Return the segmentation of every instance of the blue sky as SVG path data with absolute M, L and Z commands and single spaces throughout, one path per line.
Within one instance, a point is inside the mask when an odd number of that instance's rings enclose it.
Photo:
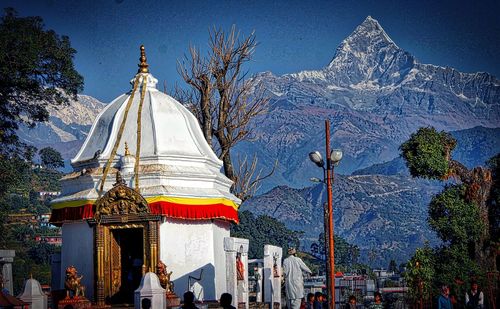
M 76 1 L 64 0 L 8 1 L 0 0 L 2 7 L 15 7 L 21 16 L 37 15 L 43 18 L 47 27 L 70 37 L 73 46 L 78 52 L 75 59 L 77 70 L 85 77 L 85 89 L 83 93 L 93 96 L 104 102 L 108 102 L 129 89 L 129 81 L 136 72 L 139 54 L 138 45 L 145 44 L 151 72 L 162 84 L 165 80 L 169 89 L 180 80 L 176 68 L 176 61 L 187 51 L 190 44 L 203 48 L 207 47 L 209 27 L 215 26 L 227 29 L 234 24 L 246 35 L 254 29 L 259 43 L 254 59 L 246 68 L 252 73 L 270 71 L 277 75 L 309 69 L 320 69 L 328 64 L 340 42 L 347 36 L 369 15 L 377 19 L 396 44 L 413 54 L 420 62 L 453 67 L 465 72 L 486 71 L 500 78 L 500 1 L 410 1 L 394 0 L 364 1 L 360 0 L 340 1 L 256 1 L 233 0 L 213 1 L 146 1 L 128 0 Z

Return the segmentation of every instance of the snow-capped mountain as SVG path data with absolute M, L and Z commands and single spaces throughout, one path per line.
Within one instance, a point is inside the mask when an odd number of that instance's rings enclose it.
M 18 135 L 20 140 L 28 144 L 33 145 L 40 149 L 47 146 L 57 149 L 63 156 L 67 160 L 71 159 L 77 152 L 85 139 L 89 131 L 94 120 L 105 105 L 93 97 L 85 95 L 78 95 L 77 100 L 70 99 L 69 104 L 61 107 L 52 107 L 49 109 L 50 115 L 49 121 L 37 124 L 35 128 L 31 129 L 23 125 L 18 131 Z
M 335 216 L 340 235 L 359 246 L 365 251 L 373 247 L 385 248 L 380 260 L 395 258 L 401 262 L 433 235 L 425 222 L 427 205 L 432 194 L 440 190 L 440 185 L 410 178 L 406 175 L 395 176 L 390 174 L 405 168 L 399 160 L 391 161 L 399 156 L 398 146 L 421 126 L 433 126 L 440 130 L 453 131 L 459 143 L 454 157 L 471 166 L 484 163 L 485 159 L 500 151 L 497 132 L 500 125 L 500 81 L 488 73 L 463 73 L 451 68 L 420 63 L 414 56 L 397 46 L 375 19 L 369 17 L 337 47 L 332 60 L 324 68 L 277 76 L 269 72 L 260 73 L 255 77 L 265 88 L 271 99 L 269 111 L 254 123 L 254 140 L 239 144 L 232 157 L 256 154 L 264 174 L 279 159 L 278 170 L 262 185 L 262 192 L 281 186 L 248 202 L 242 207 L 258 213 L 269 214 L 283 221 L 290 227 L 304 230 L 308 239 L 314 239 L 319 232 L 317 221 L 321 214 L 323 186 L 303 188 L 310 185 L 309 177 L 322 177 L 322 171 L 309 162 L 308 153 L 314 150 L 324 151 L 324 119 L 330 119 L 332 126 L 332 147 L 343 149 L 344 157 L 335 173 L 349 174 L 357 169 L 362 176 L 338 177 L 334 187 L 336 205 Z M 94 119 L 105 105 L 91 97 L 81 95 L 67 107 L 51 111 L 50 121 L 31 130 L 23 127 L 18 132 L 22 140 L 38 147 L 53 146 L 61 152 L 66 160 L 72 158 L 81 146 Z M 373 164 L 390 162 L 373 167 Z M 390 175 L 365 175 L 374 173 Z
M 332 107 L 339 104 L 358 111 L 368 111 L 382 115 L 391 115 L 406 116 L 416 114 L 436 116 L 453 112 L 457 114 L 472 114 L 480 124 L 485 126 L 498 125 L 500 117 L 499 99 L 500 95 L 500 81 L 488 73 L 463 73 L 451 68 L 419 63 L 411 54 L 398 47 L 389 37 L 377 21 L 369 16 L 360 26 L 339 45 L 332 60 L 325 68 L 315 71 L 305 71 L 276 77 L 269 73 L 262 74 L 258 78 L 279 98 L 285 97 L 295 104 L 318 105 Z M 463 129 L 463 124 L 457 120 L 454 127 L 448 129 Z
M 488 73 L 463 73 L 451 68 L 419 63 L 416 58 L 396 45 L 376 20 L 368 16 L 339 46 L 331 62 L 322 69 L 276 76 L 269 72 L 259 74 L 256 78 L 268 91 L 272 101 L 269 113 L 260 119 L 263 125 L 257 125 L 256 142 L 240 145 L 241 150 L 257 153 L 263 166 L 267 169 L 277 157 L 281 161 L 280 169 L 268 182 L 286 184 L 299 187 L 307 184 L 309 177 L 316 176 L 320 172 L 312 169 L 307 157 L 309 151 L 324 149 L 324 119 L 330 119 L 333 127 L 333 145 L 344 150 L 344 158 L 337 170 L 343 174 L 375 164 L 391 160 L 399 155 L 398 146 L 421 126 L 433 126 L 440 130 L 452 131 L 472 128 L 476 126 L 500 127 L 500 81 Z

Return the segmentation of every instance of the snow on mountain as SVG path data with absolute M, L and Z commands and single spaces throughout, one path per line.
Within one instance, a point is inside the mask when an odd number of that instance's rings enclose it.
M 37 124 L 35 128 L 31 129 L 23 125 L 21 125 L 17 133 L 21 141 L 33 145 L 39 149 L 48 146 L 50 146 L 60 151 L 65 159 L 70 159 L 79 149 L 86 137 L 94 120 L 98 114 L 105 106 L 105 104 L 90 96 L 84 95 L 78 95 L 77 100 L 70 99 L 69 105 L 57 107 L 49 107 L 50 118 L 47 122 Z
M 258 118 L 254 124 L 254 140 L 238 144 L 233 157 L 256 154 L 258 158 L 258 169 L 263 168 L 264 174 L 271 169 L 276 159 L 280 161 L 276 172 L 263 183 L 262 192 L 281 186 L 243 205 L 256 212 L 269 214 L 285 222 L 292 228 L 304 229 L 309 240 L 314 239 L 319 232 L 316 218 L 321 215 L 323 187 L 303 188 L 310 185 L 309 177 L 322 177 L 322 171 L 309 162 L 308 153 L 314 150 L 324 150 L 324 119 L 330 119 L 332 126 L 332 147 L 343 149 L 344 157 L 334 172 L 345 174 L 377 164 L 393 160 L 399 156 L 398 146 L 421 126 L 433 126 L 440 130 L 450 131 L 471 129 L 456 136 L 460 140 L 469 141 L 464 149 L 455 153 L 459 159 L 471 158 L 471 154 L 477 154 L 475 160 L 467 163 L 476 164 L 498 149 L 498 140 L 489 138 L 500 125 L 500 80 L 487 73 L 464 73 L 452 68 L 419 63 L 414 56 L 396 45 L 376 20 L 369 16 L 338 47 L 332 60 L 324 68 L 277 76 L 269 72 L 260 73 L 255 77 L 265 88 L 271 99 L 268 113 Z M 336 219 L 342 236 L 360 246 L 365 252 L 372 247 L 389 248 L 379 260 L 397 257 L 400 261 L 408 257 L 414 249 L 432 236 L 425 221 L 426 207 L 431 195 L 439 190 L 439 186 L 404 176 L 360 176 L 338 177 L 334 189 L 338 205 Z M 30 130 L 24 127 L 19 130 L 21 140 L 39 147 L 52 146 L 62 152 L 64 158 L 69 159 L 78 151 L 90 128 L 92 122 L 105 105 L 89 96 L 81 96 L 67 107 L 51 111 L 50 121 Z M 401 162 L 395 166 L 387 164 L 364 169 L 383 173 L 400 170 Z M 393 235 L 394 239 L 387 240 L 386 235 Z
M 498 125 L 500 118 L 499 98 L 500 94 L 500 80 L 486 73 L 463 73 L 451 68 L 419 63 L 415 57 L 395 44 L 376 20 L 369 16 L 338 47 L 332 60 L 326 67 L 320 70 L 306 71 L 278 76 L 267 73 L 256 77 L 269 87 L 271 93 L 279 93 L 281 98 L 285 96 L 292 104 L 319 104 L 326 107 L 338 104 L 357 110 L 386 115 L 439 115 L 455 113 L 460 116 L 472 114 L 477 121 L 469 126 L 482 125 L 490 127 Z M 453 124 L 450 130 L 463 129 L 464 121 Z

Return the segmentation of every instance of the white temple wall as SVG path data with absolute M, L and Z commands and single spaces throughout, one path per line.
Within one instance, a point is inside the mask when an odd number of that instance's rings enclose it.
M 227 292 L 226 279 L 226 259 L 224 249 L 224 238 L 230 236 L 230 229 L 231 223 L 224 221 L 214 220 L 215 223 L 213 227 L 214 229 L 214 253 L 215 267 L 216 271 L 215 274 L 216 292 L 216 296 L 215 300 L 219 300 L 222 293 Z
M 85 222 L 79 222 L 75 223 L 65 223 L 62 227 L 62 239 L 61 262 L 61 283 L 59 288 L 64 289 L 65 275 L 65 270 L 67 267 L 72 265 L 76 267 L 79 275 L 83 275 L 82 284 L 86 287 L 85 294 L 88 299 L 93 299 L 94 265 L 94 238 L 93 229 Z
M 218 299 L 218 294 L 225 291 L 225 266 L 223 250 L 223 238 L 229 236 L 229 224 L 214 220 L 197 221 L 193 220 L 186 221 L 177 219 L 168 218 L 160 226 L 160 260 L 164 262 L 167 266 L 167 271 L 173 271 L 171 278 L 173 280 L 175 293 L 181 297 L 189 289 L 188 284 L 193 285 L 197 280 L 193 279 L 189 279 L 189 276 L 199 278 L 201 273 L 202 278 L 199 282 L 203 288 L 202 293 L 198 289 L 194 291 L 197 298 L 203 297 L 204 300 L 214 300 Z

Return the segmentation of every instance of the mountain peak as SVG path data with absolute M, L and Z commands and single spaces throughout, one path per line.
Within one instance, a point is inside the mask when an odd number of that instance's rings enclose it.
M 394 43 L 376 19 L 368 16 L 347 38 L 343 40 L 337 49 L 333 58 L 326 69 L 332 72 L 342 72 L 343 77 L 338 77 L 343 80 L 338 82 L 344 86 L 355 85 L 361 82 L 365 83 L 370 80 L 378 83 L 391 84 L 402 78 L 413 65 L 414 59 L 411 55 L 400 48 Z
M 376 47 L 378 49 L 389 46 L 395 49 L 400 49 L 397 46 L 387 34 L 378 21 L 369 15 L 361 24 L 357 26 L 353 32 L 345 39 L 342 42 L 337 49 L 334 58 L 328 67 L 332 67 L 336 58 L 342 58 L 349 54 L 356 53 L 354 54 L 367 53 L 370 47 Z
M 380 39 L 388 43 L 395 44 L 392 40 L 387 34 L 378 21 L 370 16 L 367 16 L 366 18 L 354 31 L 346 40 L 352 40 L 350 41 L 358 40 L 365 37 L 376 38 Z

